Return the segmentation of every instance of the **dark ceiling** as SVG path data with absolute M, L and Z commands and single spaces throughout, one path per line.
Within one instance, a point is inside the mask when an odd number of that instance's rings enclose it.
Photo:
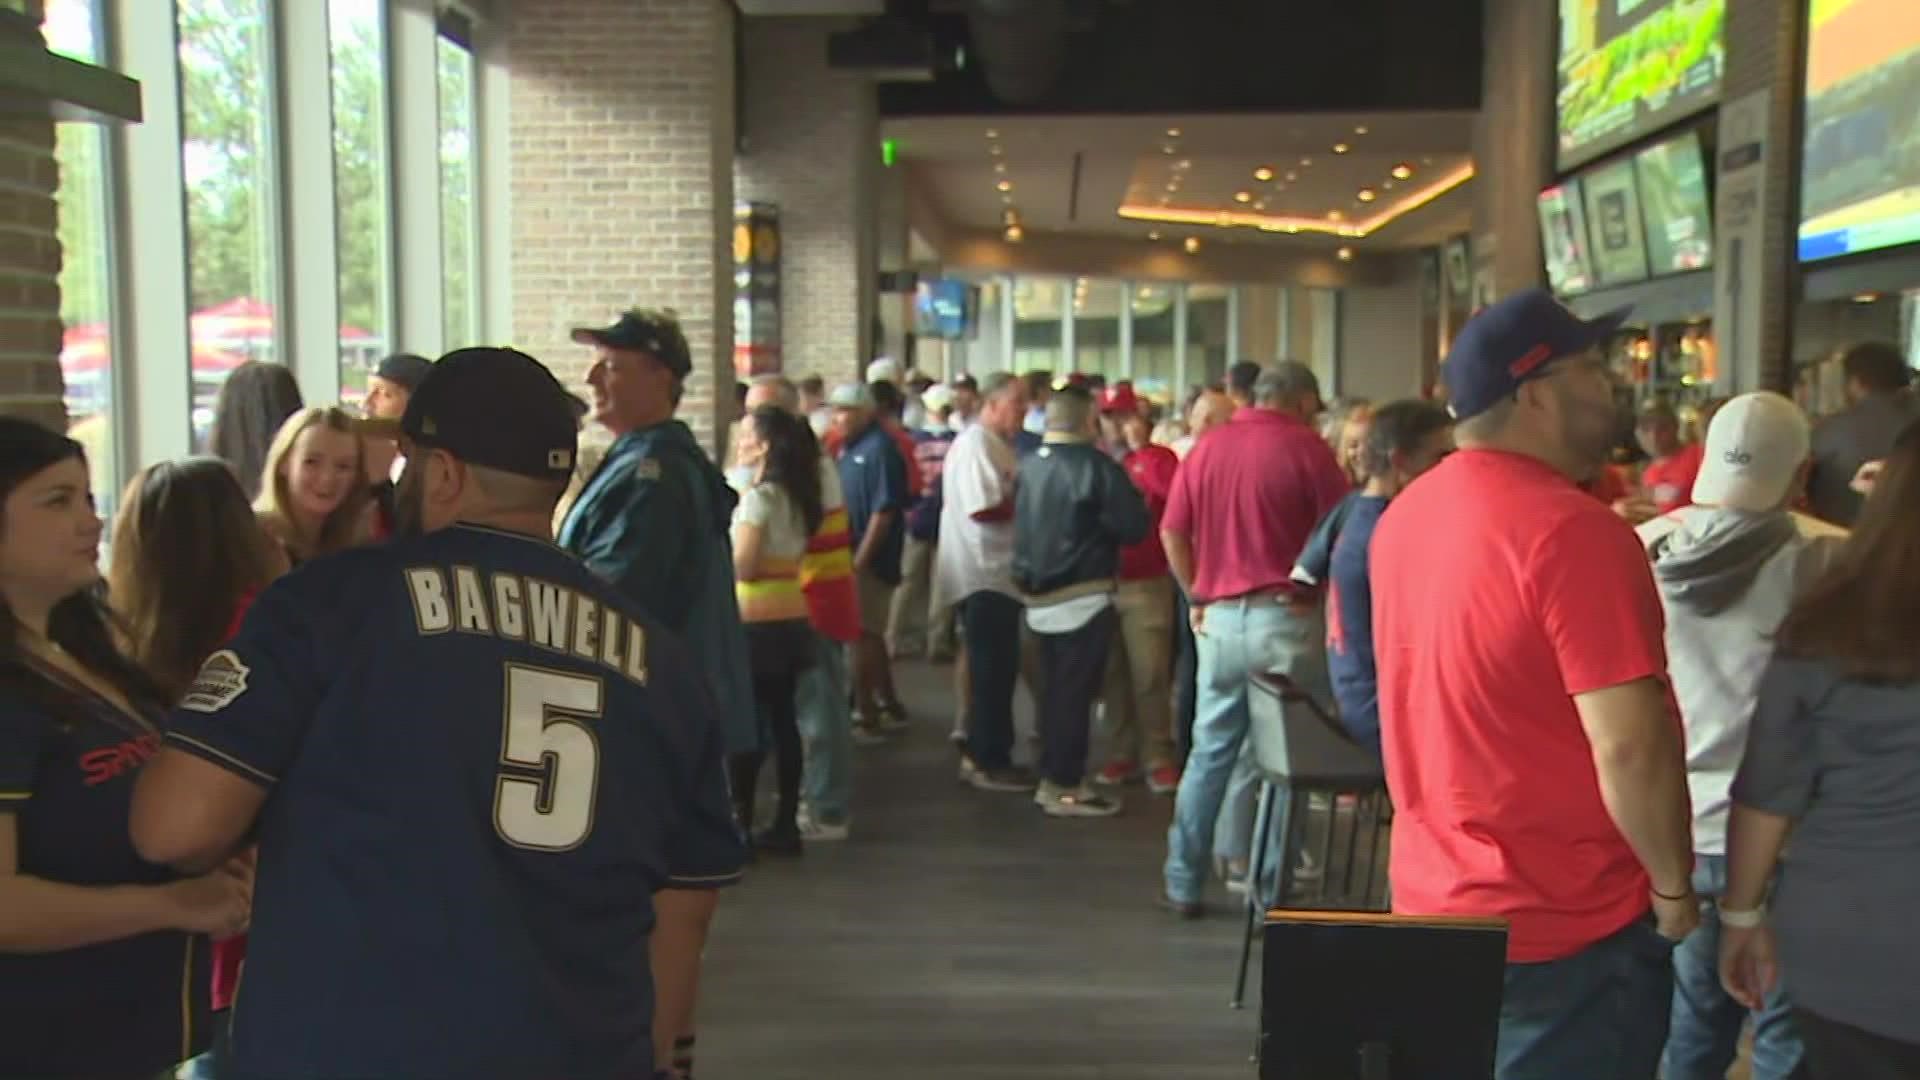
M 965 67 L 926 83 L 882 83 L 878 89 L 881 113 L 890 116 L 1015 113 L 1153 113 L 1365 111 L 1478 109 L 1481 89 L 1481 4 L 1476 0 L 1072 0 L 1061 5 L 1047 0 L 973 0 L 971 14 L 921 14 L 948 56 L 956 43 L 965 47 Z M 1015 69 L 1031 90 L 1013 104 L 988 88 Z M 1047 9 L 1055 9 L 1051 26 L 1065 32 L 1046 42 Z M 1000 13 L 998 29 L 981 24 L 983 11 Z M 1020 33 L 1021 18 L 1033 18 L 1037 33 Z

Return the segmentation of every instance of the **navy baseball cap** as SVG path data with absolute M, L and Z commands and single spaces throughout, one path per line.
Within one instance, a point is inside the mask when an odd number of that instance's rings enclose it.
M 691 372 L 692 365 L 689 346 L 679 323 L 671 312 L 634 309 L 623 313 L 614 324 L 603 328 L 583 327 L 573 329 L 571 336 L 576 343 L 597 345 L 614 350 L 647 353 L 664 365 L 675 377 L 684 378 Z
M 531 478 L 564 481 L 572 475 L 576 456 L 578 421 L 573 398 L 544 365 L 526 354 L 507 348 L 475 347 L 456 350 L 440 358 L 412 396 L 401 422 L 401 433 L 419 445 L 441 449 L 467 463 Z
M 1512 396 L 1522 383 L 1548 373 L 1554 360 L 1583 352 L 1605 340 L 1623 324 L 1631 309 L 1623 307 L 1590 320 L 1582 320 L 1544 289 L 1532 288 L 1507 296 L 1472 316 L 1458 334 L 1442 368 L 1449 397 L 1449 408 L 1456 419 L 1463 420 L 1479 414 Z

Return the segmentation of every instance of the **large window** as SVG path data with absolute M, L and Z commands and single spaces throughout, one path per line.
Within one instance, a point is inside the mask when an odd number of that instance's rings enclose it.
M 1131 299 L 1133 361 L 1132 365 L 1134 384 L 1139 393 L 1177 405 L 1186 389 L 1176 385 L 1176 358 L 1175 353 L 1178 286 L 1143 284 L 1137 286 Z
M 1188 305 L 1188 352 L 1187 379 L 1190 384 L 1214 383 L 1224 378 L 1229 361 L 1228 357 L 1230 333 L 1230 287 L 1215 285 L 1195 285 L 1190 287 Z
M 1111 382 L 1124 377 L 1120 327 L 1125 298 L 1124 283 L 1116 280 L 1081 278 L 1075 284 L 1074 313 L 1074 358 L 1071 366 L 1073 371 L 1103 375 Z
M 1020 373 L 1035 370 L 1063 373 L 1064 366 L 1062 354 L 1063 318 L 1067 289 L 1066 280 L 1056 278 L 1022 278 L 1014 279 L 1013 289 L 1014 311 L 1014 356 L 1011 370 Z
M 105 129 L 94 124 L 66 123 L 56 127 L 56 153 L 60 182 L 56 195 L 62 262 L 58 283 L 64 331 L 60 362 L 70 434 L 86 448 L 94 493 L 104 515 L 110 515 L 118 494 L 117 450 L 113 431 L 114 373 L 111 355 L 111 272 L 105 181 Z M 102 52 L 93 0 L 47 0 L 44 31 L 50 50 L 91 63 L 99 63 Z
M 478 342 L 475 259 L 474 140 L 474 57 L 469 50 L 444 35 L 438 40 L 438 72 L 443 252 L 442 257 L 446 346 L 451 349 Z
M 390 334 L 388 303 L 388 173 L 383 69 L 382 0 L 328 0 L 339 309 L 340 382 L 343 401 L 357 402 L 363 397 L 369 372 L 388 349 Z
M 204 447 L 217 391 L 233 368 L 249 360 L 277 360 L 274 282 L 276 263 L 272 115 L 269 32 L 265 0 L 178 0 L 177 7 L 191 314 L 190 324 L 194 446 Z

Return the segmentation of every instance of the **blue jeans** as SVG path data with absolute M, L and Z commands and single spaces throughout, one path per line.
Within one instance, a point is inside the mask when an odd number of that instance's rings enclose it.
M 847 647 L 815 632 L 816 662 L 800 674 L 796 687 L 796 717 L 803 744 L 804 765 L 801 790 L 814 821 L 832 824 L 846 823 L 850 813 L 852 742 Z
M 1213 849 L 1215 857 L 1233 863 L 1245 864 L 1249 860 L 1256 823 L 1256 814 L 1260 775 L 1255 763 L 1250 739 L 1244 742 L 1230 775 L 1220 811 L 1216 819 Z
M 981 769 L 1004 769 L 1011 766 L 1014 742 L 1013 697 L 1022 662 L 1022 604 L 1011 596 L 984 589 L 965 597 L 959 605 L 962 635 L 967 653 L 969 688 L 969 714 L 967 718 L 967 754 Z
M 1696 854 L 1692 885 L 1701 900 L 1701 925 L 1677 946 L 1674 957 L 1675 982 L 1664 1065 L 1665 1080 L 1722 1080 L 1733 1060 L 1748 1011 L 1725 993 L 1717 971 L 1721 936 L 1717 905 L 1726 888 L 1726 858 L 1719 855 Z M 1752 1080 L 1785 1080 L 1803 1077 L 1801 1041 L 1793 1022 L 1791 1001 L 1778 985 L 1755 1017 Z
M 1248 696 L 1250 676 L 1263 672 L 1283 672 L 1308 692 L 1326 697 L 1327 677 L 1319 614 L 1298 613 L 1270 598 L 1238 598 L 1206 604 L 1202 632 L 1197 635 L 1197 699 L 1191 751 L 1177 792 L 1164 872 L 1166 896 L 1180 903 L 1198 902 L 1202 898 L 1215 838 L 1216 824 L 1250 729 Z
M 1568 957 L 1539 963 L 1509 964 L 1506 969 L 1496 1057 L 1496 1080 L 1648 1080 L 1655 1076 L 1666 1035 L 1673 988 L 1673 944 L 1659 935 L 1650 918 L 1642 919 Z

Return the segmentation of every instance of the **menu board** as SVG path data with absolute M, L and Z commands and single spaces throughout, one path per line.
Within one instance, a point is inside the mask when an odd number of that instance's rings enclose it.
M 1920 242 L 1920 0 L 1809 0 L 1799 256 L 1804 262 Z
M 1648 264 L 1633 161 L 1624 158 L 1581 175 L 1581 181 L 1592 243 L 1592 260 L 1598 284 L 1615 285 L 1640 281 L 1648 277 Z
M 1589 232 L 1580 190 L 1580 181 L 1576 178 L 1541 192 L 1537 198 L 1545 261 L 1550 284 L 1556 295 L 1569 296 L 1588 291 L 1595 285 L 1589 253 Z
M 1560 0 L 1557 112 L 1558 160 L 1562 170 L 1629 143 L 1718 100 L 1724 62 L 1725 0 Z M 1914 0 L 1886 0 L 1895 4 L 1911 4 Z
M 1676 138 L 1649 146 L 1636 155 L 1635 162 L 1649 264 L 1654 275 L 1696 270 L 1710 266 L 1712 255 L 1712 224 L 1709 195 L 1698 133 L 1689 131 Z

